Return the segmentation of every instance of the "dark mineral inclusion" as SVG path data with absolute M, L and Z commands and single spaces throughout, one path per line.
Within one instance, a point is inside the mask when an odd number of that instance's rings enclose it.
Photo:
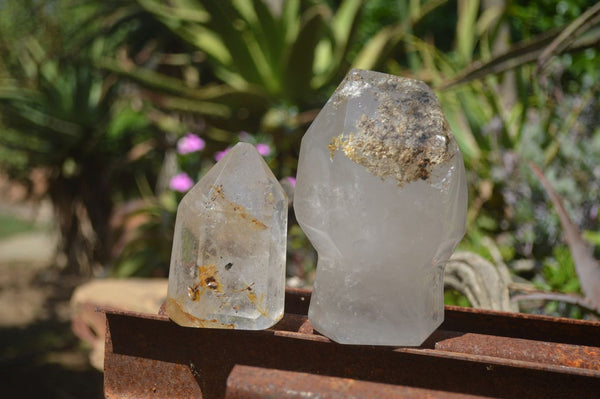
M 336 108 L 350 97 L 356 97 L 367 94 L 375 96 L 378 104 L 377 111 L 374 115 L 363 114 L 358 119 L 355 132 L 341 134 L 333 138 L 328 146 L 333 159 L 335 151 L 340 150 L 351 160 L 367 169 L 367 171 L 381 178 L 395 177 L 399 186 L 420 179 L 427 180 L 436 166 L 450 160 L 456 150 L 453 137 L 446 119 L 434 93 L 424 82 L 396 76 L 380 74 L 383 79 L 372 79 L 373 71 L 367 76 L 363 70 L 352 70 L 341 84 L 331 100 Z

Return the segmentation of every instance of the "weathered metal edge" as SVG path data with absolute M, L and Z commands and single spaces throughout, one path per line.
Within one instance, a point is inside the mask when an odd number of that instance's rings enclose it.
M 185 328 L 176 325 L 165 316 L 106 310 L 107 322 L 105 375 L 105 393 L 107 398 L 126 397 L 222 397 L 227 394 L 231 398 L 258 397 L 257 393 L 268 392 L 249 377 L 254 373 L 269 375 L 303 375 L 302 384 L 307 387 L 321 386 L 330 393 L 322 397 L 338 397 L 329 388 L 352 381 L 358 395 L 362 389 L 377 389 L 384 398 L 387 393 L 404 391 L 412 397 L 448 396 L 545 397 L 594 397 L 600 390 L 600 323 L 595 322 L 463 308 L 446 307 L 446 320 L 421 348 L 398 348 L 339 345 L 314 332 L 305 315 L 310 299 L 310 290 L 287 289 L 286 294 L 286 314 L 283 320 L 271 329 L 263 331 L 233 331 Z M 233 373 L 237 366 L 255 368 L 246 373 Z M 229 378 L 237 382 L 239 390 L 227 382 Z M 274 383 L 273 387 L 285 390 L 285 385 Z M 250 388 L 254 394 L 242 393 Z

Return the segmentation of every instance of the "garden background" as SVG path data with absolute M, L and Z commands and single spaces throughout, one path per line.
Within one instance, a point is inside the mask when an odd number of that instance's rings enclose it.
M 16 300 L 27 302 L 36 292 L 49 290 L 48 298 L 65 301 L 75 285 L 92 277 L 167 277 L 176 207 L 187 190 L 237 141 L 252 142 L 287 189 L 293 189 L 300 142 L 304 132 L 350 68 L 370 69 L 423 80 L 435 90 L 465 158 L 469 190 L 467 232 L 459 247 L 500 271 L 513 302 L 522 311 L 581 318 L 597 318 L 600 310 L 600 268 L 596 259 L 600 258 L 600 82 L 600 5 L 590 0 L 551 1 L 475 0 L 305 0 L 222 0 L 0 0 L 0 239 L 41 231 L 51 236 L 51 250 L 41 251 L 35 242 L 24 250 L 45 254 L 34 266 L 6 261 L 0 271 L 2 307 L 13 307 Z M 48 305 L 21 326 L 3 322 L 0 334 L 0 371 L 14 369 L 49 375 L 58 367 L 64 369 L 64 385 L 52 392 L 55 397 L 77 397 L 82 394 L 68 367 L 47 354 L 83 350 L 69 331 L 67 316 Z M 290 212 L 288 245 L 288 283 L 297 286 L 311 285 L 317 257 Z M 447 280 L 446 303 L 469 306 L 477 299 L 477 273 L 463 270 Z M 102 377 L 78 362 L 78 375 L 96 389 Z M 11 279 L 29 269 L 32 288 Z M 26 296 L 2 296 L 12 288 L 24 289 Z

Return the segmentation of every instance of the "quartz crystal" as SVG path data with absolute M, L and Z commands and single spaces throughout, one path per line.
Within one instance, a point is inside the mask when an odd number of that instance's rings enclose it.
M 298 221 L 318 253 L 318 264 L 308 317 L 316 330 L 338 343 L 405 346 L 419 345 L 443 322 L 443 275 L 445 263 L 464 234 L 467 203 L 467 195 L 463 159 L 434 93 L 423 82 L 370 71 L 352 70 L 334 93 L 307 131 L 301 143 L 294 206 Z
M 171 319 L 180 325 L 194 327 L 246 329 L 253 330 L 269 328 L 283 317 L 284 304 L 287 214 L 287 196 L 263 159 L 251 144 L 239 143 L 220 160 L 183 198 L 178 208 L 170 269 L 166 310 Z

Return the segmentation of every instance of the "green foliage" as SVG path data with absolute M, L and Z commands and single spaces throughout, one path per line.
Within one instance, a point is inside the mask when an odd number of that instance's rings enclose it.
M 313 108 L 321 106 L 349 68 L 381 65 L 391 49 L 389 41 L 396 43 L 404 35 L 401 29 L 383 32 L 365 44 L 356 40 L 356 28 L 365 20 L 360 17 L 366 6 L 362 0 L 344 0 L 334 8 L 318 2 L 304 3 L 296 0 L 282 2 L 282 9 L 278 11 L 260 0 L 250 1 L 199 2 L 175 1 L 165 5 L 156 0 L 125 1 L 130 6 L 137 6 L 183 40 L 201 55 L 202 61 L 187 60 L 180 64 L 180 76 L 167 75 L 158 68 L 156 62 L 143 64 L 131 58 L 104 58 L 98 63 L 102 67 L 121 74 L 152 90 L 152 102 L 163 109 L 202 115 L 208 124 L 207 136 L 211 136 L 211 127 L 229 131 L 243 130 L 254 131 L 262 130 L 273 135 L 289 134 L 280 144 L 285 148 L 297 145 L 302 127 L 314 117 Z M 352 55 L 359 47 L 361 54 L 355 59 Z
M 546 259 L 542 269 L 541 278 L 536 281 L 536 285 L 543 290 L 571 294 L 581 294 L 580 286 L 578 277 L 575 271 L 574 263 L 568 247 L 560 244 L 553 249 L 553 256 Z M 581 318 L 583 314 L 582 310 L 576 306 L 555 301 L 549 301 L 544 308 L 544 313 L 551 315 L 566 316 L 574 318 Z
M 530 37 L 567 24 L 579 16 L 588 8 L 597 2 L 593 0 L 573 0 L 557 2 L 553 0 L 539 0 L 528 2 L 511 2 L 508 7 L 507 14 L 515 19 L 512 23 L 513 29 L 513 34 L 518 40 Z
M 600 232 L 598 231 L 589 231 L 589 230 L 583 232 L 583 236 L 586 241 L 595 246 L 600 246 Z
M 544 281 L 540 282 L 541 288 L 551 291 L 567 293 L 580 293 L 580 287 L 578 278 L 575 270 L 574 263 L 569 250 L 565 245 L 555 246 L 552 253 L 553 257 L 547 259 L 542 269 L 542 276 Z
M 386 68 L 393 73 L 418 77 L 434 86 L 464 156 L 469 178 L 470 200 L 467 235 L 461 246 L 490 258 L 485 242 L 485 237 L 494 236 L 505 261 L 525 258 L 554 259 L 553 247 L 561 240 L 561 228 L 539 183 L 528 170 L 527 160 L 544 166 L 550 179 L 564 197 L 575 221 L 582 227 L 597 230 L 598 180 L 596 166 L 587 163 L 599 157 L 595 142 L 597 123 L 589 119 L 590 111 L 597 108 L 599 59 L 595 46 L 600 38 L 597 11 L 591 2 L 532 2 L 527 5 L 512 3 L 491 7 L 480 1 L 460 2 L 437 5 L 418 23 L 409 24 L 407 17 L 385 28 L 386 32 L 402 29 L 404 35 L 398 41 L 380 36 L 380 47 L 392 47 L 392 59 L 387 59 Z M 426 31 L 433 21 L 440 22 L 432 32 Z M 520 13 L 529 13 L 530 17 L 506 18 Z M 541 67 L 532 63 L 545 56 Z M 452 21 L 453 31 L 441 22 Z M 524 42 L 511 45 L 514 39 Z M 456 14 L 455 21 L 446 16 Z M 446 38 L 440 37 L 440 32 L 446 32 Z M 557 6 L 561 17 L 556 17 Z
M 171 109 L 199 113 L 207 117 L 236 118 L 235 105 L 243 104 L 246 112 L 260 119 L 268 108 L 278 103 L 304 108 L 319 104 L 323 99 L 322 88 L 340 80 L 347 68 L 345 57 L 362 1 L 345 0 L 335 13 L 322 4 L 316 4 L 303 9 L 297 0 L 283 2 L 281 13 L 274 12 L 262 1 L 237 1 L 193 3 L 186 1 L 175 1 L 165 5 L 155 0 L 138 0 L 137 5 L 205 56 L 210 67 L 210 73 L 226 85 L 203 89 L 193 87 L 189 82 L 129 63 L 125 65 L 109 59 L 103 60 L 102 66 L 122 73 L 144 85 L 162 92 L 161 105 Z M 178 96 L 166 96 L 167 91 Z M 200 65 L 192 65 L 203 70 Z
M 360 1 L 346 0 L 333 15 L 327 7 L 317 4 L 302 11 L 298 0 L 284 1 L 280 16 L 276 14 L 262 1 L 245 2 L 241 1 L 196 3 L 192 7 L 186 2 L 172 2 L 169 7 L 157 10 L 158 1 L 144 0 L 139 3 L 180 36 L 207 55 L 216 76 L 238 90 L 245 91 L 251 86 L 257 87 L 270 97 L 296 104 L 313 96 L 312 92 L 339 75 L 339 66 L 343 62 L 344 50 L 351 35 L 353 22 L 360 6 Z M 169 12 L 185 7 L 205 17 L 195 19 L 181 18 L 180 14 Z
M 149 196 L 135 205 L 133 210 L 124 215 L 125 220 L 122 225 L 125 229 L 121 232 L 122 248 L 110 271 L 113 276 L 118 277 L 140 276 L 167 277 L 178 199 L 175 192 L 165 192 L 157 197 Z M 147 187 L 141 191 L 148 191 Z
M 115 44 L 110 36 L 102 36 L 93 41 L 85 51 L 81 51 L 75 56 L 61 52 L 62 48 L 52 49 L 45 43 L 47 30 L 35 34 L 25 35 L 18 40 L 13 36 L 4 36 L 2 43 L 7 55 L 2 60 L 2 79 L 0 83 L 0 126 L 3 130 L 0 140 L 1 153 L 0 166 L 13 178 L 27 181 L 30 171 L 35 168 L 42 170 L 47 180 L 49 196 L 53 203 L 62 239 L 60 248 L 67 255 L 67 265 L 70 270 L 89 273 L 94 265 L 109 263 L 111 248 L 111 228 L 109 224 L 114 200 L 126 198 L 131 195 L 133 165 L 140 168 L 136 173 L 145 173 L 151 179 L 159 158 L 136 156 L 136 148 L 149 140 L 156 133 L 143 109 L 133 107 L 129 102 L 121 100 L 121 86 L 116 78 L 95 68 L 91 60 L 113 50 Z M 41 25 L 60 26 L 66 17 L 60 8 L 52 13 L 54 2 L 40 2 L 51 13 L 40 20 Z M 56 40 L 61 43 L 64 32 L 59 30 Z
M 501 17 L 520 8 L 514 5 L 507 8 L 484 8 L 476 2 L 457 2 L 458 16 L 453 47 L 448 51 L 440 51 L 436 43 L 413 36 L 404 41 L 406 52 L 413 51 L 412 63 L 408 70 L 399 63 L 391 70 L 404 75 L 409 71 L 439 88 L 438 95 L 463 153 L 470 176 L 472 205 L 469 212 L 467 240 L 476 243 L 479 235 L 517 234 L 517 257 L 532 256 L 533 244 L 540 245 L 536 250 L 547 251 L 557 239 L 558 226 L 556 218 L 549 218 L 557 223 L 552 234 L 543 236 L 544 225 L 540 224 L 542 209 L 547 206 L 539 184 L 528 172 L 525 161 L 530 160 L 545 165 L 565 177 L 570 175 L 570 182 L 580 181 L 588 189 L 560 190 L 568 197 L 582 193 L 581 203 L 593 203 L 598 197 L 592 165 L 581 165 L 598 153 L 583 138 L 595 134 L 585 126 L 593 126 L 580 116 L 585 108 L 595 108 L 598 85 L 577 85 L 582 91 L 575 93 L 570 91 L 570 81 L 594 82 L 594 75 L 568 75 L 577 71 L 564 61 L 585 53 L 594 73 L 600 68 L 600 62 L 590 41 L 586 50 L 580 53 L 559 55 L 548 69 L 541 73 L 531 64 L 550 42 L 558 37 L 558 30 L 532 38 L 526 35 L 527 42 L 511 49 L 506 29 L 514 30 L 512 21 Z M 584 38 L 593 33 L 591 27 L 574 40 L 585 48 Z M 555 70 L 569 72 L 557 77 L 553 76 Z
M 449 305 L 465 307 L 471 307 L 471 304 L 465 295 L 455 290 L 449 289 L 444 290 L 444 301 L 445 305 Z

